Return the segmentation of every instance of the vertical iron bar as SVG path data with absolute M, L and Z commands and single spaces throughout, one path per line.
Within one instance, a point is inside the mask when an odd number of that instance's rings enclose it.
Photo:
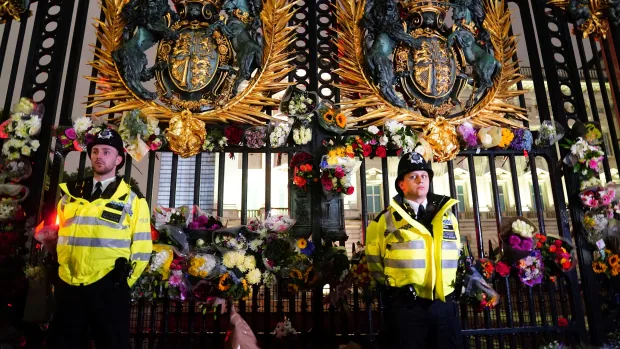
M 163 324 L 162 333 L 161 344 L 160 342 L 162 348 L 166 348 L 167 338 L 168 340 L 169 329 L 168 331 L 169 323 L 169 318 L 170 312 L 169 314 L 170 303 L 168 297 L 165 297 L 163 303 Z
M 512 304 L 513 301 L 511 293 L 511 287 L 509 277 L 505 277 L 504 279 L 506 290 L 506 301 L 505 299 L 507 323 L 508 328 L 514 328 L 514 324 Z M 516 339 L 514 334 L 510 336 L 510 345 L 511 349 L 516 349 Z
M 77 175 L 77 180 L 78 182 L 82 180 L 84 178 L 85 166 L 87 157 L 87 153 L 85 152 L 80 152 L 80 157 Z
M 476 175 L 474 160 L 474 155 L 468 155 L 468 162 L 470 182 L 470 186 L 472 190 L 472 203 L 474 211 L 474 221 L 476 232 L 476 236 L 478 252 L 478 257 L 483 259 L 484 255 L 484 251 L 482 230 L 480 218 L 479 203 L 478 199 Z
M 271 210 L 271 192 L 272 160 L 272 154 L 270 150 L 265 153 L 265 218 Z
M 495 155 L 490 155 L 488 159 L 491 178 L 491 183 L 493 195 L 494 209 L 496 213 L 495 215 L 496 225 L 498 233 L 499 238 L 499 233 L 501 229 L 501 223 L 502 217 L 501 206 L 499 200 L 499 192 L 498 188 L 496 168 L 495 159 Z
M 545 295 L 542 284 L 535 286 L 538 288 L 539 294 L 539 313 L 541 321 L 541 326 L 546 328 L 547 324 Z M 543 331 L 543 340 L 545 340 L 544 333 Z
M 124 179 L 126 183 L 129 183 L 131 177 L 132 163 L 132 157 L 126 154 L 125 153 L 125 158 L 126 158 L 124 166 L 125 173 L 124 174 Z
M 88 15 L 90 1 L 78 1 L 77 9 L 74 21 L 73 36 L 71 40 L 71 47 L 68 59 L 63 96 L 61 107 L 59 125 L 67 126 L 72 124 L 72 113 L 74 102 L 78 76 L 83 43 L 86 30 L 86 24 L 90 18 Z
M 178 162 L 178 156 L 177 154 L 173 154 L 172 160 L 171 179 L 170 189 L 169 202 L 169 207 L 174 208 L 176 203 L 176 186 L 177 182 Z
M 189 302 L 188 317 L 188 342 L 187 347 L 192 349 L 194 340 L 195 332 L 194 324 L 195 320 L 195 312 L 196 304 L 194 300 L 193 300 Z
M 516 159 L 514 155 L 509 155 L 509 162 L 513 187 L 516 208 L 516 212 L 518 216 L 523 216 L 519 184 L 516 163 Z
M 529 316 L 530 322 L 530 326 L 535 328 L 537 324 L 536 320 L 537 318 L 537 314 L 535 310 L 534 297 L 533 292 L 531 287 L 527 287 L 528 294 Z M 532 348 L 537 348 L 538 346 L 538 342 L 536 337 L 536 333 L 535 332 L 531 334 L 533 344 Z
M 10 72 L 9 79 L 6 91 L 5 101 L 3 109 L 4 111 L 3 113 L 8 117 L 7 113 L 11 110 L 11 106 L 15 89 L 15 84 L 17 79 L 17 75 L 19 68 L 19 64 L 21 60 L 22 53 L 22 49 L 25 37 L 25 31 L 27 27 L 27 22 L 23 16 L 22 20 L 19 24 L 19 28 L 18 35 L 16 42 L 15 51 L 15 55 L 13 58 L 12 66 Z M 46 6 L 42 6 L 41 10 L 46 10 Z M 51 110 L 47 112 L 55 112 Z M 30 52 L 26 54 L 31 54 Z M 28 70 L 25 72 L 28 73 Z
M 501 311 L 501 307 L 499 306 L 494 307 L 496 318 L 496 323 L 495 327 L 500 328 L 505 327 L 503 323 L 502 324 Z M 504 335 L 500 333 L 498 336 L 498 340 L 500 349 L 504 349 L 505 348 L 504 344 L 505 340 L 504 339 Z M 493 285 L 494 289 L 499 293 L 500 293 L 498 286 L 499 286 L 499 283 L 496 278 L 496 280 L 494 280 Z M 510 301 L 508 298 L 507 302 L 509 303 Z
M 226 153 L 220 151 L 219 155 L 218 174 L 218 196 L 217 217 L 223 217 L 224 195 L 224 186 L 225 180 L 224 182 L 225 168 L 225 159 Z
M 4 27 L 2 36 L 2 40 L 0 43 L 0 66 L 3 66 L 4 61 L 8 47 L 8 41 L 13 21 L 8 21 L 4 23 Z M 0 120 L 4 119 L 3 115 L 0 115 Z
M 368 208 L 367 201 L 368 195 L 367 197 L 366 178 L 366 169 L 365 158 L 361 162 L 360 171 L 359 169 L 360 177 L 360 185 L 361 207 L 361 214 L 362 224 L 361 235 L 360 240 L 365 243 L 365 238 L 366 228 L 368 224 Z M 388 174 L 384 174 L 385 177 Z M 387 202 L 384 204 L 387 205 Z
M 271 289 L 265 285 L 264 290 L 264 303 L 263 307 L 264 315 L 265 331 L 264 331 L 267 335 L 265 336 L 266 340 L 265 347 L 270 347 L 271 335 L 270 336 L 271 328 Z
M 147 180 L 146 199 L 149 207 L 152 209 L 153 186 L 155 170 L 156 154 L 155 152 L 150 152 L 149 155 L 149 165 L 148 169 Z
M 454 160 L 451 160 L 447 162 L 448 170 L 449 181 L 450 191 L 450 196 L 458 200 L 458 198 L 455 180 L 454 169 Z M 457 217 L 457 221 L 459 216 L 458 205 L 454 205 L 453 208 L 453 214 Z M 464 207 L 465 206 L 465 202 L 463 202 Z
M 388 161 L 387 157 L 381 158 L 382 172 L 383 195 L 384 205 L 387 206 L 391 201 L 389 191 L 390 186 L 389 181 L 389 176 Z
M 202 158 L 202 153 L 198 153 L 196 156 L 195 161 L 194 181 L 194 185 L 193 204 L 196 205 L 200 206 L 200 198 L 201 180 Z
M 150 322 L 149 333 L 149 343 L 148 348 L 150 349 L 155 349 L 156 331 L 157 331 L 155 323 L 156 321 L 158 308 L 157 306 L 158 302 L 154 300 L 151 304 Z
M 247 225 L 247 203 L 248 177 L 249 155 L 245 150 L 242 154 L 242 185 L 241 208 L 241 225 Z
M 137 323 L 135 331 L 136 331 L 136 345 L 137 349 L 142 347 L 143 337 L 143 329 L 144 313 L 145 303 L 144 299 L 140 299 L 137 304 L 138 310 L 137 319 Z
M 545 234 L 545 229 L 544 214 L 543 207 L 541 203 L 541 196 L 538 178 L 537 172 L 536 157 L 535 155 L 530 157 L 530 165 L 532 180 L 535 199 L 536 211 L 541 234 Z
M 548 290 L 547 294 L 549 295 L 550 308 L 553 326 L 558 326 L 558 317 L 557 304 L 555 294 L 557 291 L 555 288 L 555 283 L 549 280 L 542 282 L 547 286 Z M 542 284 L 541 287 L 541 294 L 543 293 L 542 290 Z
M 182 333 L 181 322 L 182 318 L 183 304 L 181 301 L 176 301 L 175 314 L 176 319 L 175 332 L 176 348 L 180 348 L 181 346 L 181 341 Z

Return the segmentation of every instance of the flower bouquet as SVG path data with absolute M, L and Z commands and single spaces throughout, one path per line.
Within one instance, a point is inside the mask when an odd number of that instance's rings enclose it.
M 297 124 L 297 125 L 293 127 L 292 134 L 293 140 L 295 144 L 300 145 L 304 145 L 309 143 L 312 139 L 312 128 L 307 125 L 301 124 Z
M 87 146 L 94 140 L 99 132 L 108 127 L 108 126 L 101 124 L 93 123 L 93 120 L 97 121 L 99 120 L 84 116 L 75 119 L 72 128 L 59 128 L 56 135 L 65 151 L 69 151 L 73 150 L 80 151 L 85 151 Z
M 457 128 L 457 132 L 459 136 L 462 145 L 465 148 L 475 149 L 480 147 L 480 143 L 479 143 L 477 135 L 477 131 L 470 122 L 464 122 Z
M 387 147 L 389 140 L 387 136 L 378 127 L 374 126 L 369 126 L 365 131 L 362 137 L 364 143 L 362 147 L 363 156 L 373 158 L 376 156 L 380 158 L 385 158 L 387 155 Z
M 555 121 L 546 120 L 541 123 L 535 143 L 536 146 L 544 147 L 548 147 L 554 144 L 563 138 L 565 133 L 564 129 L 559 123 Z
M 29 157 L 37 150 L 40 145 L 39 141 L 33 138 L 40 133 L 41 127 L 41 121 L 44 111 L 44 105 L 38 104 L 27 98 L 22 97 L 17 104 L 13 106 L 13 110 L 9 119 L 0 124 L 0 138 L 9 139 L 4 142 L 2 149 L 2 155 L 9 160 L 15 160 L 23 156 Z
M 598 208 L 602 206 L 606 206 L 610 205 L 614 201 L 616 201 L 616 190 L 615 185 L 612 181 L 605 187 L 591 187 L 587 188 L 579 193 L 579 198 L 582 205 L 589 208 Z
M 536 244 L 534 238 L 537 231 L 537 227 L 525 217 L 502 218 L 502 225 L 500 231 L 500 238 L 502 239 L 503 255 L 510 263 L 512 263 L 529 255 L 533 251 Z
M 218 217 L 214 217 L 209 215 L 200 215 L 192 220 L 185 231 L 187 234 L 190 244 L 196 244 L 201 239 L 203 243 L 207 242 L 208 243 L 213 242 L 213 233 L 224 226 L 224 225 Z
M 326 130 L 337 134 L 341 134 L 345 132 L 347 128 L 347 120 L 346 116 L 333 106 L 332 102 L 322 102 L 317 110 L 317 116 L 320 126 Z
M 130 156 L 139 162 L 150 150 L 155 151 L 161 148 L 165 142 L 165 138 L 158 126 L 159 121 L 154 117 L 145 115 L 140 110 L 136 109 L 124 113 L 120 123 L 118 131 L 121 136 L 125 149 Z
M 224 135 L 227 140 L 228 145 L 233 146 L 240 146 L 243 139 L 243 130 L 237 126 L 233 125 L 230 126 L 226 127 L 224 131 Z
M 190 208 L 187 206 L 182 206 L 178 208 L 166 208 L 160 205 L 158 205 L 155 210 L 155 222 L 156 228 L 163 224 L 177 226 L 184 229 L 189 219 L 191 212 Z
M 397 149 L 398 156 L 402 153 L 408 153 L 413 152 L 419 142 L 417 134 L 410 127 L 406 126 L 402 123 L 394 120 L 389 120 L 385 122 L 384 130 L 386 135 L 391 142 L 391 145 Z
M 601 251 L 595 251 L 593 254 L 593 259 L 592 266 L 594 273 L 599 274 L 605 274 L 609 278 L 613 277 L 617 277 L 620 273 L 620 256 L 608 249 L 604 249 Z
M 498 145 L 499 148 L 503 148 L 504 149 L 508 148 L 511 144 L 514 138 L 514 133 L 508 128 L 501 128 L 501 139 Z
M 269 231 L 275 233 L 282 238 L 287 238 L 290 230 L 296 222 L 296 220 L 292 218 L 287 215 L 270 215 L 265 219 L 264 224 L 265 228 Z
M 354 188 L 350 181 L 350 176 L 351 170 L 345 167 L 339 166 L 331 166 L 329 167 L 322 168 L 321 173 L 321 182 L 324 194 L 330 199 L 332 195 L 343 195 L 341 194 L 352 195 L 354 192 Z
M 460 301 L 472 304 L 475 310 L 479 312 L 485 309 L 492 309 L 499 303 L 499 295 L 487 282 L 483 276 L 476 267 L 476 263 L 472 260 L 474 259 L 464 254 L 459 258 L 459 265 L 455 282 L 456 285 L 461 286 L 460 295 Z M 488 265 L 489 261 L 482 261 Z
M 567 272 L 574 268 L 576 264 L 576 259 L 574 256 L 574 247 L 568 242 L 562 239 L 549 236 L 545 236 L 541 234 L 537 234 L 537 247 L 541 252 L 546 269 L 547 275 L 555 275 L 561 272 Z
M 178 300 L 182 301 L 186 300 L 189 294 L 190 287 L 188 282 L 187 277 L 183 270 L 186 269 L 186 259 L 181 257 L 175 257 L 170 265 L 170 274 L 168 280 L 165 281 L 165 287 L 167 291 L 167 295 L 169 299 L 174 300 Z
M 295 167 L 293 173 L 294 173 L 293 182 L 297 187 L 307 192 L 308 184 L 318 181 L 317 177 L 312 164 L 303 164 Z
M 312 113 L 318 108 L 318 98 L 315 92 L 304 91 L 294 86 L 290 86 L 285 92 L 280 104 L 280 112 L 288 116 L 298 117 L 302 117 Z
M 287 122 L 281 122 L 274 126 L 269 136 L 270 142 L 270 147 L 273 148 L 283 147 L 287 144 L 287 140 L 291 131 L 291 123 Z
M 494 262 L 486 258 L 482 258 L 477 260 L 476 260 L 474 265 L 476 269 L 485 280 L 485 281 L 490 282 L 495 274 L 495 268 Z
M 224 135 L 224 133 L 219 129 L 215 128 L 207 131 L 207 135 L 204 142 L 203 147 L 203 151 L 213 152 L 222 151 L 228 144 L 228 139 Z
M 519 260 L 515 263 L 515 267 L 519 278 L 522 283 L 530 287 L 542 283 L 545 271 L 542 256 L 540 251 L 535 250 L 526 257 Z
M 489 126 L 491 127 L 486 127 L 479 130 L 477 134 L 480 143 L 483 149 L 487 149 L 499 146 L 502 142 L 504 138 L 512 140 L 508 134 L 503 132 L 502 128 L 495 126 Z
M 0 222 L 15 221 L 20 221 L 25 218 L 25 214 L 21 207 L 21 203 L 29 196 L 29 189 L 23 185 L 15 184 L 0 184 Z
M 255 127 L 251 127 L 246 129 L 244 135 L 245 133 L 245 143 L 248 148 L 256 149 L 264 147 L 266 143 L 267 131 L 266 127 L 257 126 Z
M 592 145 L 580 136 L 576 141 L 568 141 L 563 147 L 568 148 L 571 152 L 562 160 L 565 164 L 573 168 L 573 171 L 580 174 L 585 177 L 591 177 L 596 175 L 599 173 L 600 165 L 605 155 L 600 146 Z
M 604 231 L 607 229 L 609 221 L 613 216 L 613 212 L 609 212 L 609 210 L 605 209 L 598 209 L 596 210 L 591 210 L 586 212 L 582 221 L 583 226 L 587 234 L 586 239 L 587 237 L 588 242 L 595 246 L 597 241 L 601 240 L 604 236 Z
M 1 159 L 2 163 L 0 170 L 0 176 L 11 181 L 16 183 L 26 179 L 30 177 L 32 173 L 32 167 L 30 159 L 23 156 L 15 160 Z
M 526 129 L 516 129 L 513 131 L 514 137 L 511 144 L 510 143 L 510 148 L 520 151 L 531 151 L 532 146 L 533 142 L 533 136 L 530 130 Z

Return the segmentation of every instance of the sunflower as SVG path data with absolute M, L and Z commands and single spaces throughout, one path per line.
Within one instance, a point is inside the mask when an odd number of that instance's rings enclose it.
M 341 128 L 345 128 L 347 121 L 347 119 L 345 115 L 341 113 L 340 113 L 336 115 L 336 122 L 337 126 Z
M 592 263 L 592 267 L 594 272 L 598 274 L 600 274 L 605 273 L 607 269 L 607 265 L 604 263 L 597 261 Z
M 295 268 L 290 270 L 289 276 L 292 278 L 299 279 L 301 280 L 303 277 L 302 272 L 298 269 Z
M 330 109 L 323 115 L 323 119 L 328 123 L 333 123 L 334 121 L 335 114 L 333 110 Z
M 614 277 L 619 275 L 620 273 L 620 266 L 615 267 L 611 268 L 611 275 L 614 276 Z
M 242 286 L 244 291 L 247 292 L 248 290 L 248 285 L 246 280 L 244 279 L 241 280 Z
M 225 273 L 220 276 L 218 288 L 221 291 L 225 291 L 229 290 L 231 286 L 226 284 L 226 280 L 231 276 L 227 273 Z
M 297 241 L 297 247 L 300 249 L 305 249 L 307 246 L 307 240 L 303 238 L 302 238 Z
M 313 266 L 311 266 L 307 268 L 304 274 L 304 279 L 307 283 L 308 282 L 308 278 L 310 274 L 313 269 Z
M 608 257 L 608 264 L 613 268 L 617 267 L 620 261 L 620 257 L 616 254 L 613 254 Z

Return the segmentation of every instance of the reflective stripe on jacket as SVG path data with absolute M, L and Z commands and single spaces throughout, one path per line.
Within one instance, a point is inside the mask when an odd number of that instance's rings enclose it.
M 150 228 L 150 213 L 147 202 L 131 191 L 130 186 L 122 180 L 114 194 L 108 199 L 100 198 L 92 202 L 71 195 L 65 182 L 59 186 L 64 194 L 58 205 L 59 228 L 57 249 L 60 279 L 71 285 L 88 285 L 97 281 L 114 269 L 116 258 L 126 257 L 133 268 L 128 284 L 132 286 L 148 264 L 152 250 L 152 244 Z
M 370 273 L 378 283 L 394 287 L 401 287 L 413 284 L 420 297 L 445 301 L 445 297 L 454 291 L 453 285 L 456 275 L 459 253 L 461 246 L 457 220 L 449 209 L 459 201 L 450 198 L 437 212 L 431 222 L 433 229 L 432 236 L 427 228 L 414 219 L 395 201 L 376 219 L 369 224 L 366 234 L 366 256 Z M 399 220 L 394 219 L 396 215 L 403 218 Z

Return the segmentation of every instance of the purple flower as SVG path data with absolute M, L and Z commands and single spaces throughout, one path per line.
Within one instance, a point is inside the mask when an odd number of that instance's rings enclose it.
M 87 145 L 94 141 L 95 139 L 95 135 L 87 132 L 84 136 L 84 141 L 86 145 Z
M 510 146 L 513 150 L 521 150 L 530 151 L 533 143 L 533 138 L 532 134 L 529 130 L 525 129 L 515 129 L 513 133 L 514 133 L 514 138 Z
M 509 243 L 511 247 L 516 249 L 519 248 L 520 244 L 521 244 L 521 240 L 518 236 L 514 235 L 511 235 L 509 238 Z
M 458 128 L 458 132 L 466 145 L 467 146 L 473 148 L 474 148 L 478 147 L 478 143 L 477 132 L 470 123 L 462 123 Z
M 520 249 L 524 251 L 531 251 L 533 246 L 533 241 L 531 238 L 527 238 L 522 240 L 520 245 Z
M 75 129 L 71 128 L 69 128 L 65 130 L 65 134 L 69 139 L 74 140 L 78 137 L 77 136 Z
M 307 244 L 307 246 L 303 249 L 300 252 L 307 256 L 311 256 L 315 249 L 315 246 L 312 241 L 308 241 Z

